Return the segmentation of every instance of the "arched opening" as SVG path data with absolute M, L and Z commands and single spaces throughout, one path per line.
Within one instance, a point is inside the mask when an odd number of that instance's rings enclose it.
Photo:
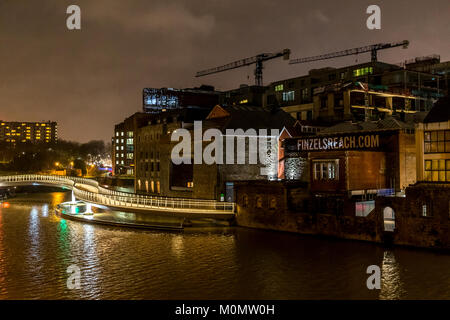
M 390 207 L 385 207 L 383 211 L 384 225 L 384 231 L 393 232 L 395 229 L 395 214 L 394 210 Z

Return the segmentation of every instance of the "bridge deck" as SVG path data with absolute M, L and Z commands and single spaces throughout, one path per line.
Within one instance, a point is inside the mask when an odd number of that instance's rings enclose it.
M 146 196 L 135 194 L 119 192 L 107 189 L 100 186 L 96 180 L 74 177 L 59 176 L 37 175 L 13 175 L 11 176 L 0 176 L 0 186 L 13 185 L 26 185 L 35 184 L 65 187 L 71 189 L 77 199 L 87 202 L 123 211 L 142 212 L 149 212 L 167 215 L 194 218 L 210 218 L 224 220 L 232 219 L 234 216 L 235 203 L 221 202 L 213 200 L 201 200 L 185 198 L 173 198 Z

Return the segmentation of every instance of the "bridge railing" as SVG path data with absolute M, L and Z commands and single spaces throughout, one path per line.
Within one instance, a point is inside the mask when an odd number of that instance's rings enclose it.
M 43 182 L 57 185 L 61 185 L 66 186 L 72 188 L 74 184 L 74 181 L 68 177 L 64 176 L 53 176 L 30 174 L 26 174 L 22 175 L 0 176 L 0 182 L 37 182 Z
M 127 207 L 131 208 L 155 210 L 161 209 L 163 210 L 184 211 L 193 210 L 220 213 L 234 213 L 234 203 L 224 202 L 220 202 L 212 200 L 205 200 L 183 199 L 176 198 L 150 197 L 141 197 L 137 196 L 133 197 L 98 193 L 93 193 L 76 187 L 73 188 L 75 197 L 79 199 L 107 206 L 118 207 Z
M 160 209 L 164 210 L 183 211 L 195 210 L 200 211 L 220 213 L 234 213 L 235 207 L 235 203 L 225 202 L 221 202 L 214 200 L 200 200 L 185 198 L 178 198 L 156 197 L 126 193 L 112 190 L 101 187 L 97 181 L 89 179 L 76 177 L 28 174 L 26 175 L 0 176 L 0 182 L 41 182 L 66 186 L 72 189 L 76 198 L 83 200 L 92 202 L 107 206 L 125 207 L 154 210 Z M 100 193 L 97 193 L 77 188 L 76 184 L 85 184 L 97 188 Z

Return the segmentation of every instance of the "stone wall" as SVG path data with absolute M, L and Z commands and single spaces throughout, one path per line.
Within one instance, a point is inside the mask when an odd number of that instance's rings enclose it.
M 239 182 L 235 184 L 237 208 L 236 220 L 238 225 L 248 227 L 300 233 L 330 236 L 341 238 L 379 242 L 381 241 L 382 219 L 377 218 L 373 211 L 368 217 L 358 217 L 342 213 L 318 212 L 314 205 L 314 201 L 304 184 L 289 184 L 281 182 L 257 181 L 253 182 Z M 350 203 L 345 203 L 344 207 L 350 210 L 355 206 Z
M 383 212 L 386 207 L 390 207 L 394 210 L 395 216 L 395 229 L 392 235 L 392 240 L 394 244 L 431 248 L 450 249 L 450 212 L 449 208 L 450 202 L 450 184 L 417 183 L 419 184 L 406 188 L 406 197 L 377 197 L 376 202 L 375 211 L 376 215 L 383 216 Z M 424 211 L 427 213 L 424 217 Z M 423 206 L 426 206 L 425 210 Z
M 307 234 L 330 236 L 346 239 L 361 240 L 379 243 L 391 242 L 395 245 L 401 245 L 428 248 L 450 249 L 450 184 L 439 184 L 421 183 L 406 188 L 406 197 L 377 197 L 375 201 L 375 209 L 365 217 L 355 216 L 355 204 L 351 199 L 326 197 L 318 198 L 311 195 L 308 190 L 306 184 L 295 183 L 260 181 L 235 183 L 237 210 L 236 221 L 239 226 Z M 385 231 L 383 212 L 386 207 L 391 207 L 395 213 L 395 227 L 394 232 Z M 343 201 L 340 209 L 325 205 L 335 200 Z M 422 214 L 426 205 L 426 217 Z

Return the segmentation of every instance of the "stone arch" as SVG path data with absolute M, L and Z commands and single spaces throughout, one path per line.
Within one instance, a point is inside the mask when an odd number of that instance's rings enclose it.
M 395 213 L 393 209 L 390 207 L 388 206 L 383 209 L 383 217 L 384 227 L 384 231 L 393 232 L 395 229 Z

